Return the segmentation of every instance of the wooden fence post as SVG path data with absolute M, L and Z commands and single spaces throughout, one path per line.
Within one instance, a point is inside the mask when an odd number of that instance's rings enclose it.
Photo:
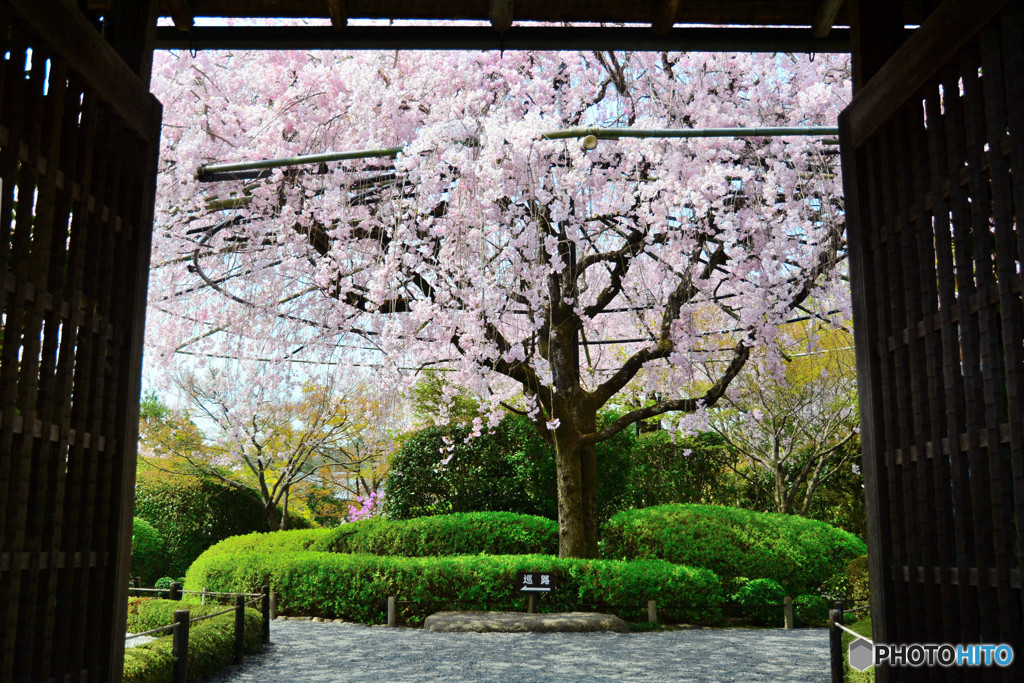
M 793 600 L 791 596 L 787 595 L 784 599 L 784 628 L 790 630 L 794 628 L 794 613 Z
M 242 664 L 244 660 L 244 613 L 245 597 L 241 595 L 236 595 L 235 606 L 235 651 L 234 664 Z
M 261 591 L 262 595 L 261 605 L 263 621 L 263 643 L 270 643 L 270 588 L 269 584 L 264 584 Z
M 652 623 L 658 623 L 657 615 L 656 600 L 648 600 L 647 608 L 648 612 L 648 621 Z
M 190 624 L 190 610 L 175 610 L 173 618 L 174 627 L 172 638 L 172 653 L 175 658 L 173 669 L 173 683 L 187 683 L 189 630 Z
M 182 584 L 178 582 L 172 582 L 170 585 L 169 595 L 169 599 L 172 600 L 180 601 L 182 597 Z
M 842 609 L 831 608 L 830 613 L 830 650 L 831 676 L 833 683 L 842 683 L 844 679 L 844 665 L 841 640 L 843 631 L 836 624 L 843 624 L 843 614 Z
M 389 596 L 387 602 L 387 627 L 396 627 L 396 596 Z
M 278 598 L 278 592 L 271 592 L 270 597 L 270 619 L 273 620 L 277 618 L 278 614 L 277 610 Z
M 206 604 L 207 591 L 207 587 L 203 586 L 201 593 L 201 604 L 204 605 Z

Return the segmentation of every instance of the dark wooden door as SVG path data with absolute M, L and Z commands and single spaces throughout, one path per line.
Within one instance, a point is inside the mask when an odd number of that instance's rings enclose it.
M 0 681 L 119 680 L 126 604 L 144 315 L 161 107 L 139 80 L 68 0 L 1 0 L 0 9 L 0 253 L 0 557 Z
M 1020 1 L 947 0 L 857 94 L 841 120 L 866 481 L 874 640 L 883 643 L 1007 643 L 1017 651 L 1015 664 L 1007 669 L 890 668 L 878 671 L 880 680 L 1024 680 L 1020 557 L 1024 544 L 1024 313 L 1021 271 L 1024 235 L 1017 221 L 1024 204 L 1024 12 Z

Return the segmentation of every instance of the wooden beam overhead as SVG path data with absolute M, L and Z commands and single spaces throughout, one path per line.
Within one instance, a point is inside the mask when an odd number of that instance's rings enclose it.
M 328 11 L 331 21 L 333 27 L 339 30 L 345 28 L 348 23 L 348 10 L 346 6 L 346 0 L 326 0 Z
M 652 23 L 652 28 L 655 33 L 659 35 L 665 35 L 669 33 L 673 27 L 680 2 L 680 0 L 662 0 L 658 7 L 656 14 Z
M 513 21 L 513 0 L 490 0 L 489 7 L 489 17 L 492 27 L 497 31 L 502 32 L 511 28 Z
M 188 32 L 194 25 L 194 13 L 191 8 L 188 0 L 168 0 L 169 9 L 175 28 L 182 31 Z
M 821 0 L 816 10 L 812 25 L 812 35 L 816 38 L 822 38 L 827 37 L 835 21 L 844 0 Z

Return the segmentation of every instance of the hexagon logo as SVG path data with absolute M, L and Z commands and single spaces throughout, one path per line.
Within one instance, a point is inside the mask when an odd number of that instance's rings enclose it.
M 850 666 L 858 671 L 864 671 L 873 665 L 873 646 L 871 642 L 863 638 L 860 638 L 850 643 L 848 649 Z

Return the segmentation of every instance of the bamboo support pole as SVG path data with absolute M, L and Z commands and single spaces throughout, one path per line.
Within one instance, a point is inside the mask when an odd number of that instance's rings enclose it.
M 541 139 L 550 140 L 581 138 L 593 138 L 597 140 L 616 140 L 624 138 L 646 139 L 651 138 L 730 138 L 753 137 L 814 137 L 823 138 L 838 135 L 838 127 L 812 126 L 797 127 L 737 127 L 681 129 L 614 128 L 580 127 L 542 132 Z M 403 146 L 340 152 L 334 152 L 241 162 L 205 164 L 198 168 L 196 178 L 209 180 L 212 175 L 322 163 L 335 161 L 398 156 L 404 150 Z M 465 144 L 474 144 L 477 140 L 467 140 Z M 591 150 L 589 142 L 586 147 Z

